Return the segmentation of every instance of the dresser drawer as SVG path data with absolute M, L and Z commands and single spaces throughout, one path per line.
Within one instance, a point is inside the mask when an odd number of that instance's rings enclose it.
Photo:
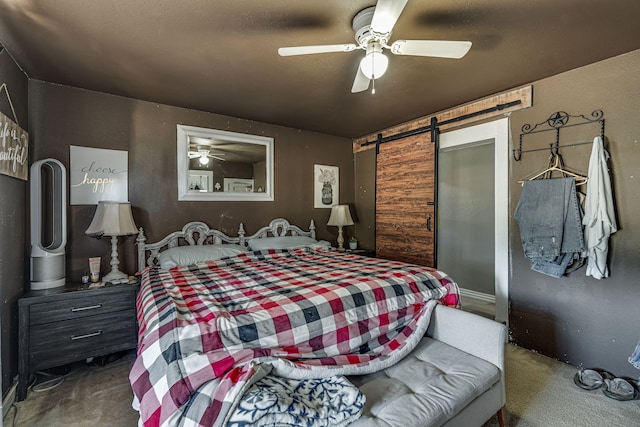
M 30 307 L 30 325 L 37 325 L 66 320 L 71 320 L 80 318 L 96 316 L 106 313 L 129 309 L 135 309 L 135 295 L 136 289 L 134 288 L 129 292 L 124 292 L 105 294 L 90 294 L 86 296 L 64 299 L 33 304 Z
M 41 364 L 52 366 L 65 363 L 69 360 L 76 360 L 97 355 L 103 355 L 123 349 L 135 347 L 137 340 L 137 329 L 135 319 L 135 309 L 103 314 L 89 317 L 79 320 L 69 320 L 35 326 L 31 328 L 31 333 L 29 338 L 30 358 L 30 365 L 35 369 Z
M 107 285 L 93 290 L 82 284 L 70 282 L 63 287 L 40 291 L 31 291 L 22 296 L 18 301 L 19 334 L 18 341 L 18 385 L 16 393 L 17 402 L 25 399 L 29 383 L 35 371 L 64 365 L 91 357 L 104 355 L 137 348 L 137 331 L 135 302 L 139 287 L 138 283 L 130 284 Z

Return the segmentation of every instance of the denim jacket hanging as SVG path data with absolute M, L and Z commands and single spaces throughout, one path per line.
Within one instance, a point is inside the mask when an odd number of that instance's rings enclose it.
M 575 183 L 573 177 L 524 181 L 523 188 L 514 216 L 519 225 L 521 238 L 525 255 L 531 262 L 531 268 L 535 271 L 558 278 L 565 274 L 568 265 L 573 261 L 579 259 L 585 246 L 582 225 L 582 213 L 577 199 Z

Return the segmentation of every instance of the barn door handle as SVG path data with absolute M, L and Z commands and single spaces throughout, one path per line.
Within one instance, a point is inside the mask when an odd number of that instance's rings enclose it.
M 432 230 L 431 224 L 432 218 L 431 214 L 428 214 L 426 226 L 428 231 L 431 232 Z M 435 206 L 435 202 L 433 201 L 428 201 L 426 202 L 427 206 Z

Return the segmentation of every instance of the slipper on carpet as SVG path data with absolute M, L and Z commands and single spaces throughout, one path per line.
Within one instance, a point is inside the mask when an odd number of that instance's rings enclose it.
M 573 379 L 575 384 L 579 387 L 586 390 L 593 390 L 598 388 L 602 386 L 604 380 L 603 375 L 599 372 L 593 369 L 586 369 L 582 370 L 579 370 L 575 375 Z
M 631 400 L 638 399 L 638 391 L 631 383 L 626 380 L 622 378 L 614 378 L 612 379 L 604 379 L 604 384 L 603 392 L 606 396 L 617 400 L 626 401 Z

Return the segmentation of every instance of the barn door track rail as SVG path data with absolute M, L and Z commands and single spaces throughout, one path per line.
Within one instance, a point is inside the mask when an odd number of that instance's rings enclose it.
M 497 111 L 500 111 L 513 106 L 521 104 L 522 100 L 517 100 L 510 102 L 496 105 L 492 107 L 471 113 L 462 115 L 443 121 L 439 122 L 435 116 L 430 119 L 430 125 L 403 132 L 383 137 L 380 132 L 375 140 L 364 142 L 359 145 L 363 147 L 370 145 L 376 144 L 376 154 L 379 154 L 379 148 L 380 144 L 386 143 L 407 137 L 427 132 L 431 132 L 431 141 L 435 143 L 438 139 L 439 131 L 439 127 L 448 124 L 458 122 Z

